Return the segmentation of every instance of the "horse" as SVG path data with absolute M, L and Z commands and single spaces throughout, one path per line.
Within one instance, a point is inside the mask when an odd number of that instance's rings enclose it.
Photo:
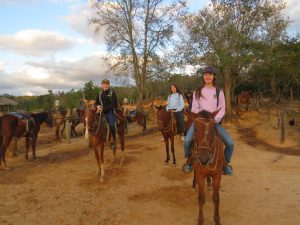
M 60 135 L 61 137 L 63 133 L 65 128 L 65 119 L 67 111 L 65 110 L 53 110 L 53 115 L 55 127 L 55 134 L 57 142 L 59 139 L 60 141 Z M 60 131 L 60 127 L 63 126 L 63 127 Z
M 168 164 L 170 159 L 169 150 L 169 139 L 171 143 L 171 150 L 173 158 L 173 166 L 176 166 L 176 161 L 174 145 L 174 138 L 177 132 L 175 115 L 172 113 L 167 111 L 165 106 L 155 106 L 157 110 L 157 118 L 158 128 L 161 132 L 163 136 L 165 144 L 166 150 L 166 155 L 167 155 L 166 159 L 163 164 L 167 165 Z
M 143 134 L 146 129 L 147 125 L 146 126 L 147 121 L 147 117 L 145 112 L 134 110 L 135 111 L 131 111 L 128 109 L 124 109 L 124 115 L 126 118 L 128 122 L 135 122 L 143 128 L 142 133 Z
M 242 92 L 238 95 L 236 97 L 236 114 L 239 115 L 239 105 L 243 103 L 244 105 L 245 103 L 246 111 L 247 112 L 248 112 L 250 103 L 251 101 L 252 95 L 251 91 L 244 91 Z
M 36 143 L 39 131 L 40 131 L 40 125 L 45 122 L 49 127 L 53 128 L 53 121 L 52 114 L 48 112 L 41 112 L 39 113 L 33 113 L 26 116 L 22 115 L 22 117 L 28 118 L 31 122 L 28 122 L 29 131 L 26 131 L 26 122 L 22 124 L 22 120 L 19 118 L 21 114 L 15 114 L 10 113 L 3 115 L 0 119 L 0 167 L 1 165 L 1 160 L 4 164 L 4 168 L 5 170 L 9 169 L 6 163 L 5 154 L 6 150 L 10 143 L 13 137 L 19 138 L 24 136 L 26 141 L 26 148 L 25 159 L 28 159 L 29 139 L 31 139 L 32 151 L 33 159 L 37 159 L 35 151 L 36 149 Z
M 193 92 L 189 91 L 184 94 L 184 95 L 188 103 L 188 105 L 187 110 L 190 111 L 191 111 L 193 98 Z
M 215 126 L 214 118 L 217 114 L 219 110 L 212 113 L 205 111 L 203 111 L 198 114 L 194 114 L 195 132 L 194 136 L 195 140 L 193 147 L 192 154 L 192 159 L 194 171 L 194 178 L 198 186 L 199 193 L 198 197 L 199 211 L 198 221 L 198 225 L 203 225 L 204 221 L 203 212 L 203 206 L 205 202 L 205 195 L 204 191 L 205 187 L 205 178 L 212 177 L 212 185 L 213 193 L 212 197 L 214 204 L 214 221 L 216 225 L 220 225 L 219 206 L 220 202 L 219 193 L 220 186 L 222 173 L 222 170 L 225 164 L 225 159 L 223 149 L 223 144 L 222 139 L 220 135 Z
M 90 137 L 89 138 L 92 144 L 98 168 L 97 175 L 100 176 L 99 181 L 102 182 L 104 181 L 104 173 L 105 175 L 104 166 L 104 143 L 105 145 L 108 129 L 108 125 L 105 118 L 104 113 L 100 113 L 100 116 L 97 112 L 97 108 L 90 108 L 85 111 L 86 120 L 86 137 Z M 125 159 L 124 148 L 124 125 L 121 120 L 121 122 L 118 122 L 117 127 L 117 132 L 120 139 L 121 145 L 122 155 L 120 163 L 121 165 L 123 164 Z M 115 161 L 116 151 L 114 148 L 113 153 L 113 158 L 112 163 Z
M 80 124 L 81 123 L 83 123 L 84 127 L 83 130 L 84 132 L 86 124 L 85 119 L 85 109 L 81 108 L 75 108 L 77 109 L 72 109 L 69 121 L 70 121 L 71 125 L 71 137 L 77 137 L 78 135 L 76 131 L 76 126 Z M 56 130 L 55 129 L 56 140 L 60 140 L 60 135 L 61 137 L 63 133 L 65 128 L 65 124 L 67 112 L 66 110 L 55 110 L 54 113 L 54 118 Z M 59 128 L 63 125 L 62 129 Z

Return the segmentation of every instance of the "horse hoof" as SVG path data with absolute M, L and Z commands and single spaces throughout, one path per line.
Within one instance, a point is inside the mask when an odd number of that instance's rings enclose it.
M 175 167 L 178 165 L 175 163 L 173 163 L 172 166 Z
M 165 160 L 164 165 L 168 165 L 169 163 L 170 162 L 166 161 Z
M 4 167 L 0 167 L 0 171 L 1 170 L 7 171 L 11 169 L 10 168 L 6 166 L 2 166 Z
M 99 179 L 100 183 L 104 182 L 105 180 L 105 178 L 104 177 L 100 177 Z

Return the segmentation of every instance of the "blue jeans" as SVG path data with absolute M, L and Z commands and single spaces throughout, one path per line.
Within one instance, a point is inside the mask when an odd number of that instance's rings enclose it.
M 225 158 L 227 163 L 231 163 L 230 162 L 234 147 L 234 143 L 230 136 L 224 127 L 223 127 L 218 123 L 217 122 L 216 127 L 222 137 L 223 141 L 225 145 L 225 151 L 224 149 Z M 191 144 L 193 139 L 194 133 L 194 122 L 193 122 L 186 135 L 184 144 L 184 148 L 185 158 L 187 158 L 190 156 L 191 152 Z
M 116 136 L 115 121 L 115 114 L 114 116 L 113 112 L 109 111 L 111 112 L 105 113 L 106 119 L 108 122 L 111 135 L 112 134 L 114 142 L 116 140 Z

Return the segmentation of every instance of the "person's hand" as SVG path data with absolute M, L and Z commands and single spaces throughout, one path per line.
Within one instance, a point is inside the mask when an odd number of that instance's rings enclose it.
M 103 109 L 103 107 L 99 105 L 97 107 L 97 112 L 101 112 Z
M 170 112 L 176 112 L 176 110 L 170 110 Z

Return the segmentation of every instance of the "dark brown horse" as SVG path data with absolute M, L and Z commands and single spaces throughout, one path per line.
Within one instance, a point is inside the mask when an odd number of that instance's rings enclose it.
M 33 153 L 33 159 L 36 159 L 36 152 L 35 154 L 36 147 L 36 143 L 39 131 L 40 131 L 40 125 L 45 122 L 49 127 L 53 127 L 53 121 L 52 114 L 48 112 L 43 112 L 39 113 L 35 113 L 27 115 L 31 122 L 29 124 L 29 131 L 26 131 L 26 122 L 22 123 L 21 119 L 17 117 L 19 114 L 6 114 L 0 117 L 0 163 L 3 162 L 4 164 L 4 169 L 8 169 L 5 158 L 5 154 L 6 150 L 10 143 L 13 137 L 19 138 L 24 136 L 26 141 L 26 150 L 25 159 L 28 159 L 29 140 L 31 140 L 32 149 Z
M 244 91 L 242 92 L 238 95 L 236 97 L 236 114 L 239 115 L 239 105 L 244 104 L 245 104 L 246 109 L 246 113 L 249 109 L 249 106 L 251 102 L 252 94 L 250 91 Z
M 186 99 L 188 103 L 188 105 L 187 110 L 190 111 L 191 111 L 193 98 L 193 92 L 189 91 L 190 92 L 187 92 L 184 94 Z
M 199 189 L 198 204 L 199 202 L 199 210 L 198 225 L 203 225 L 204 221 L 203 212 L 203 207 L 205 200 L 205 178 L 212 177 L 212 183 L 213 193 L 212 197 L 214 204 L 214 220 L 216 225 L 220 225 L 219 206 L 220 201 L 219 194 L 220 185 L 222 173 L 223 166 L 225 165 L 225 160 L 223 150 L 223 143 L 220 135 L 217 130 L 215 126 L 214 117 L 217 115 L 218 111 L 212 113 L 203 111 L 198 115 L 194 115 L 195 131 L 194 136 L 195 140 L 192 152 L 192 158 L 194 171 L 195 175 L 195 179 Z
M 165 161 L 163 163 L 168 164 L 170 159 L 169 150 L 169 141 L 170 139 L 171 146 L 171 150 L 173 158 L 173 165 L 176 166 L 176 161 L 174 145 L 174 138 L 177 133 L 176 122 L 175 115 L 172 113 L 167 111 L 165 106 L 155 106 L 157 109 L 157 119 L 158 127 L 162 134 L 164 139 L 166 150 L 166 154 L 167 156 Z
M 89 108 L 91 109 L 87 109 L 85 114 L 86 116 L 86 137 L 89 137 L 92 144 L 97 164 L 98 170 L 97 174 L 100 176 L 100 182 L 104 182 L 104 173 L 105 175 L 104 166 L 104 143 L 105 145 L 108 129 L 108 125 L 105 118 L 104 113 L 100 113 L 100 116 L 97 112 L 97 108 Z M 119 121 L 117 125 L 117 132 L 120 139 L 121 145 L 122 155 L 120 163 L 121 165 L 123 164 L 125 159 L 124 148 L 124 127 L 123 123 Z M 113 157 L 112 164 L 114 161 L 116 153 L 116 149 L 114 149 L 113 152 Z

